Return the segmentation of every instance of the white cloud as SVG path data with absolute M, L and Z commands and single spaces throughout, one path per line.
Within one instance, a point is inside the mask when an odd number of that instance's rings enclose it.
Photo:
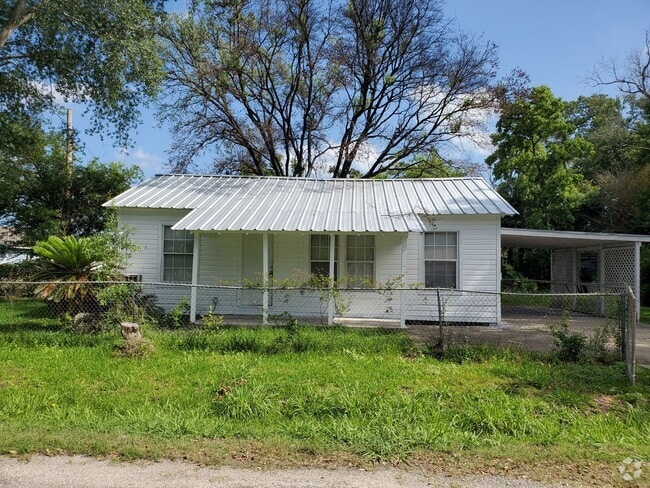
M 156 173 L 161 173 L 163 169 L 164 158 L 158 154 L 147 152 L 143 147 L 138 147 L 130 151 L 126 148 L 122 148 L 117 152 L 116 157 L 128 164 L 136 165 L 140 167 L 146 176 L 150 176 Z

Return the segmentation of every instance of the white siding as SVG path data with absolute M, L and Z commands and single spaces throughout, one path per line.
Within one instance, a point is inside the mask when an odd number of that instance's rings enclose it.
M 162 231 L 163 225 L 173 225 L 190 211 L 188 210 L 152 209 L 120 209 L 119 221 L 121 226 L 131 231 L 130 237 L 140 250 L 132 254 L 127 267 L 127 274 L 142 275 L 142 281 L 149 282 L 160 282 L 162 278 L 160 247 L 162 243 Z
M 465 322 L 498 323 L 500 319 L 499 314 L 499 296 L 493 293 L 499 291 L 500 286 L 499 267 L 500 246 L 499 241 L 500 217 L 496 216 L 443 216 L 437 217 L 430 222 L 427 230 L 433 232 L 458 232 L 458 289 L 468 292 L 491 292 L 486 294 L 476 293 L 442 292 L 441 301 L 444 311 L 444 320 L 450 322 Z M 420 249 L 420 280 L 424 283 L 424 266 L 423 259 L 424 235 L 422 235 Z M 421 316 L 421 310 L 429 307 L 413 306 L 413 317 L 409 316 L 411 312 L 407 313 L 407 319 L 418 320 Z M 424 299 L 430 302 L 437 298 L 434 293 L 422 291 L 421 295 L 422 299 L 415 301 L 420 305 Z M 436 316 L 428 320 L 437 320 Z
M 500 220 L 498 216 L 465 216 L 438 216 L 428 223 L 428 231 L 458 232 L 458 289 L 470 291 L 496 292 L 499 288 L 499 228 Z M 437 296 L 435 290 L 378 293 L 374 291 L 342 291 L 340 297 L 344 316 L 399 319 L 403 300 L 406 320 L 437 320 Z M 424 233 L 375 233 L 375 280 L 382 285 L 391 280 L 400 280 L 405 286 L 424 285 Z M 135 210 L 122 209 L 120 217 L 122 225 L 136 229 L 132 236 L 141 251 L 132 255 L 127 272 L 141 275 L 144 282 L 157 282 L 161 280 L 161 238 L 163 225 L 172 225 L 188 212 L 179 210 L 139 209 Z M 198 282 L 203 285 L 240 285 L 242 276 L 242 233 L 231 232 L 201 232 Z M 299 281 L 307 277 L 310 269 L 310 234 L 294 232 L 274 233 L 273 273 L 275 279 L 280 281 L 295 278 Z M 498 296 L 454 293 L 442 297 L 446 321 L 471 321 L 493 323 L 498 321 Z M 327 292 L 289 292 L 278 290 L 273 293 L 270 315 L 279 315 L 285 312 L 297 316 L 327 316 Z M 260 307 L 246 305 L 242 300 L 242 291 L 204 288 L 198 292 L 197 313 L 203 314 L 213 305 L 220 314 L 260 314 Z M 165 292 L 171 300 L 190 294 L 188 288 Z M 407 251 L 404 271 L 402 267 L 402 247 L 405 237 Z M 345 238 L 340 237 L 340 258 L 344 257 Z M 344 260 L 340 261 L 340 272 L 345 272 Z
M 126 274 L 140 275 L 144 283 L 158 283 L 162 281 L 162 254 L 161 250 L 163 231 L 163 226 L 174 224 L 189 212 L 189 210 L 157 209 L 120 209 L 119 220 L 120 226 L 131 231 L 130 237 L 139 250 L 132 254 L 127 264 Z M 155 295 L 159 306 L 166 310 L 172 309 L 184 299 L 189 300 L 191 288 L 183 286 L 156 286 L 144 288 L 145 293 Z

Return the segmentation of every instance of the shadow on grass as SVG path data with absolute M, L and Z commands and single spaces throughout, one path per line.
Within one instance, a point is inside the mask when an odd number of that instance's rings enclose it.
M 0 332 L 33 331 L 59 331 L 62 327 L 62 323 L 60 319 L 53 316 L 46 303 L 28 299 L 18 299 L 20 300 L 0 301 Z

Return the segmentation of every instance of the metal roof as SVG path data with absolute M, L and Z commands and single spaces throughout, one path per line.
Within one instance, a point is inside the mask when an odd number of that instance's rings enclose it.
M 604 245 L 608 246 L 627 245 L 637 242 L 643 242 L 650 243 L 650 235 L 643 235 L 612 233 L 582 232 L 510 228 L 501 228 L 501 235 L 502 247 L 561 249 L 585 247 Z
M 517 212 L 491 187 L 481 178 L 401 179 L 317 179 L 300 178 L 183 175 L 157 175 L 107 202 L 105 206 L 136 208 L 187 209 L 192 211 L 174 225 L 174 229 L 210 231 L 302 231 L 325 232 L 405 232 L 426 230 L 422 216 L 449 215 L 512 215 Z

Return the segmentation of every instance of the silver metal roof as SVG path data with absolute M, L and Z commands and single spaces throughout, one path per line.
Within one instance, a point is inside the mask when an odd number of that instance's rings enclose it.
M 286 231 L 341 232 L 404 232 L 425 230 L 422 216 L 441 215 L 512 215 L 517 212 L 491 187 L 482 178 L 402 179 L 323 179 L 262 177 L 181 175 L 158 175 L 112 199 L 105 206 L 141 208 L 188 209 L 193 210 L 175 225 L 174 229 L 213 231 Z
M 605 245 L 603 246 L 629 245 L 638 242 L 650 243 L 650 235 L 643 235 L 611 233 L 544 230 L 513 228 L 501 228 L 501 235 L 502 247 L 562 249 Z

